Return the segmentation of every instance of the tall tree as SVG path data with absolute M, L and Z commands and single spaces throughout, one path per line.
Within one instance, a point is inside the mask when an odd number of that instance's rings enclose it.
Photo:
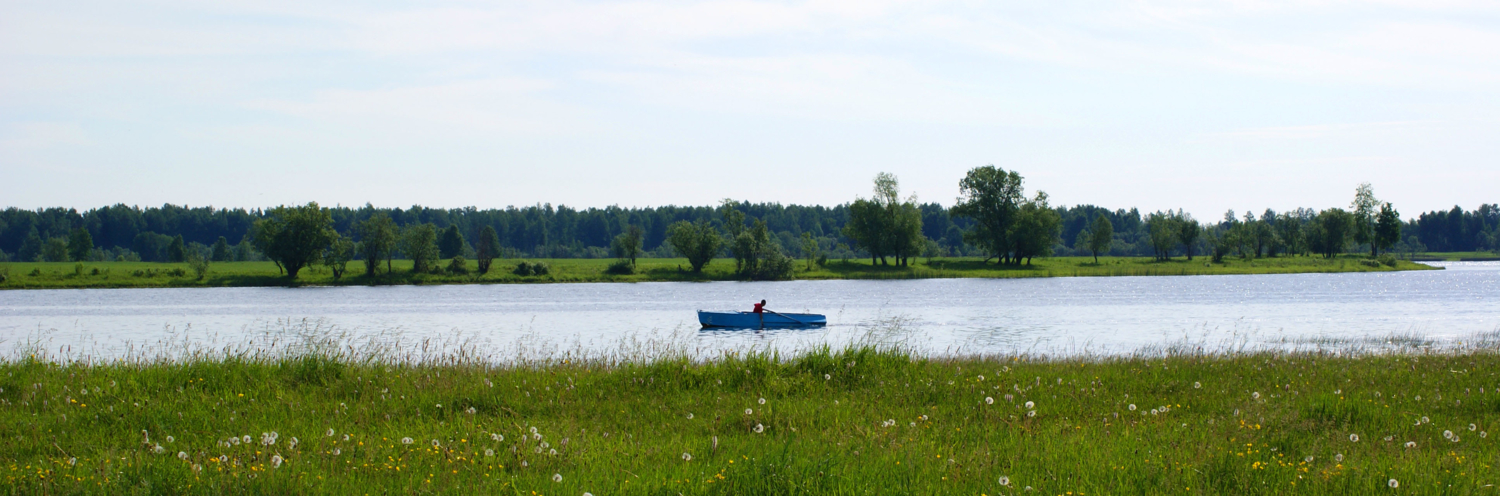
M 701 272 L 703 268 L 718 252 L 723 240 L 713 226 L 703 219 L 697 222 L 679 221 L 673 224 L 668 228 L 667 241 L 677 253 L 688 259 L 692 271 L 696 273 Z
M 1106 215 L 1100 214 L 1095 219 L 1088 230 L 1087 247 L 1092 252 L 1096 265 L 1098 262 L 1098 257 L 1101 252 L 1107 252 L 1113 242 L 1114 231 L 1113 225 Z
M 1327 258 L 1332 258 L 1337 254 L 1343 251 L 1350 238 L 1356 223 L 1355 217 L 1350 213 L 1338 208 L 1334 208 L 1320 212 L 1315 223 L 1317 227 L 1316 233 L 1319 237 L 1319 251 Z
M 1059 241 L 1061 220 L 1059 214 L 1049 206 L 1046 192 L 1038 191 L 1034 198 L 1024 203 L 1017 216 L 1014 231 L 1014 263 L 1019 264 L 1022 259 L 1030 266 L 1032 258 L 1038 256 L 1045 257 L 1051 255 L 1053 245 Z
M 94 248 L 93 239 L 87 229 L 81 228 L 74 228 L 69 236 L 68 243 L 68 253 L 72 260 L 77 261 L 84 261 L 89 259 L 90 254 Z
M 1361 184 L 1357 187 L 1355 197 L 1351 204 L 1353 228 L 1352 235 L 1355 242 L 1361 244 L 1369 244 L 1371 248 L 1371 257 L 1376 256 L 1375 235 L 1375 229 L 1377 210 L 1380 206 L 1380 202 L 1375 198 L 1371 184 L 1367 182 Z
M 463 254 L 465 241 L 457 225 L 451 225 L 443 231 L 439 242 L 440 258 L 450 258 Z
M 856 246 L 864 249 L 870 254 L 873 266 L 878 262 L 882 265 L 886 264 L 887 249 L 884 243 L 886 239 L 883 235 L 887 229 L 885 225 L 886 216 L 878 204 L 871 200 L 859 198 L 849 205 L 849 220 L 842 229 L 842 234 L 854 242 Z
M 167 247 L 167 256 L 169 262 L 184 262 L 186 259 L 187 249 L 185 245 L 183 236 L 179 234 L 172 239 Z
M 1202 225 L 1190 215 L 1179 210 L 1176 221 L 1178 232 L 1178 240 L 1183 245 L 1188 261 L 1193 259 L 1195 245 L 1200 238 L 1202 233 Z
M 346 271 L 348 262 L 354 257 L 356 249 L 355 243 L 348 237 L 336 233 L 323 253 L 322 262 L 331 272 L 335 280 L 339 280 Z
M 356 225 L 356 230 L 361 238 L 359 247 L 366 269 L 366 276 L 372 276 L 376 275 L 379 263 L 383 260 L 387 263 L 387 273 L 391 273 L 391 262 L 397 239 L 397 229 L 392 219 L 385 212 L 378 212 Z
M 488 272 L 494 259 L 499 257 L 501 252 L 501 244 L 496 230 L 490 225 L 485 225 L 481 231 L 476 248 L 476 252 L 478 268 L 480 274 L 484 274 Z
M 1152 245 L 1156 261 L 1165 261 L 1170 259 L 1172 249 L 1178 242 L 1180 234 L 1175 215 L 1170 212 L 1163 212 L 1159 211 L 1148 215 L 1146 221 L 1150 245 Z
M 617 258 L 628 261 L 632 268 L 636 267 L 636 260 L 642 252 L 642 244 L 644 235 L 644 231 L 637 225 L 631 224 L 621 233 L 614 238 L 612 242 L 612 250 Z
M 219 236 L 212 248 L 212 252 L 211 261 L 216 262 L 222 262 L 231 261 L 233 257 L 227 239 L 223 236 Z
M 267 257 L 284 267 L 289 278 L 295 279 L 302 268 L 318 261 L 324 250 L 338 234 L 334 230 L 330 213 L 315 202 L 310 202 L 303 206 L 279 206 L 271 210 L 268 217 L 255 222 L 253 241 L 257 249 Z
M 1386 202 L 1382 206 L 1378 215 L 1374 234 L 1373 245 L 1379 249 L 1388 250 L 1400 240 L 1402 223 L 1399 214 L 1390 202 Z
M 1008 172 L 992 165 L 971 169 L 960 183 L 960 195 L 950 213 L 954 216 L 972 219 L 975 225 L 962 237 L 965 241 L 981 249 L 986 255 L 985 261 L 998 257 L 1003 263 L 1012 249 L 1010 235 L 1021 205 L 1025 199 L 1023 195 L 1022 177 L 1014 171 Z
M 403 254 L 413 261 L 412 273 L 422 273 L 430 271 L 436 264 L 439 254 L 437 243 L 437 229 L 432 222 L 407 226 L 403 231 L 400 241 L 400 248 Z

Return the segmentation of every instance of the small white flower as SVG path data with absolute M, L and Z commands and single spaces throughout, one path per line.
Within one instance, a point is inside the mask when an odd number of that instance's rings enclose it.
M 1313 456 L 1308 456 L 1304 458 L 1305 463 L 1311 463 L 1315 460 Z
M 485 456 L 488 457 L 493 457 L 494 455 L 494 450 L 492 449 L 486 449 L 485 452 Z
M 227 455 L 220 455 L 218 459 L 221 463 L 227 463 L 228 459 Z
M 910 422 L 909 425 L 911 427 L 915 427 L 916 425 L 916 423 L 914 422 Z
M 335 435 L 335 430 L 331 428 L 327 429 L 326 434 L 327 437 L 331 437 Z
M 681 454 L 681 458 L 685 461 L 692 461 L 692 457 L 690 453 L 685 452 Z
M 764 405 L 766 402 L 765 398 L 762 397 L 758 399 L 758 404 Z
M 431 441 L 431 445 L 435 448 L 440 446 L 440 441 L 436 439 L 432 439 Z
M 1397 479 L 1392 478 L 1388 480 L 1388 486 L 1391 488 L 1397 488 L 1399 487 L 1399 483 Z
M 1358 434 L 1350 434 L 1349 439 L 1352 442 L 1358 442 L 1360 438 Z
M 201 472 L 202 468 L 201 464 L 194 463 L 191 467 L 194 472 Z
M 1026 401 L 1028 402 L 1024 403 L 1024 407 L 1027 409 L 1033 409 L 1035 405 L 1033 401 Z
M 279 468 L 282 464 L 284 460 L 280 455 L 272 455 L 271 462 L 274 468 Z
M 404 437 L 401 439 L 401 443 L 405 445 L 409 445 L 413 443 L 414 442 L 412 438 L 408 437 Z
M 474 407 L 470 407 L 466 409 L 466 413 L 470 415 L 473 415 L 477 413 L 477 411 Z
M 76 465 L 77 460 L 76 457 L 70 457 L 69 460 L 69 465 Z
M 994 403 L 994 399 L 991 397 L 986 397 L 984 401 L 985 401 L 986 404 L 992 404 Z
M 492 433 L 490 437 L 494 441 L 499 442 L 504 440 L 504 436 L 502 434 L 496 433 Z
M 757 433 L 762 433 L 764 430 L 764 426 L 758 422 L 754 428 L 754 432 Z
M 436 404 L 435 407 L 441 409 L 443 407 L 442 404 Z
M 1001 475 L 998 480 L 998 483 L 1003 486 L 1008 486 L 1010 485 L 1010 481 L 1009 477 Z
M 560 483 L 562 481 L 562 477 L 560 473 L 556 473 L 552 476 L 552 480 L 556 483 Z
M 1405 443 L 1405 447 L 1409 449 L 1417 447 L 1417 443 L 1413 441 L 1409 441 Z

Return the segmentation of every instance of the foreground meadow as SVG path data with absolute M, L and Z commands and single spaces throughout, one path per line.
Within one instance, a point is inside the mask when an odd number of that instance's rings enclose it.
M 891 350 L 859 348 L 841 351 L 817 350 L 791 357 L 735 352 L 707 361 L 665 358 L 639 362 L 559 359 L 495 367 L 452 358 L 415 362 L 344 359 L 327 353 L 261 359 L 246 355 L 176 361 L 62 365 L 31 357 L 0 363 L 0 493 L 91 493 L 95 494 L 480 493 L 570 495 L 665 494 L 1496 494 L 1500 448 L 1493 433 L 1500 429 L 1500 355 L 1485 351 L 1406 355 L 1268 354 L 1196 355 L 1077 360 L 1037 360 L 1020 357 L 922 358 Z
M 634 274 L 612 274 L 606 271 L 615 259 L 553 259 L 524 261 L 545 263 L 549 269 L 545 275 L 516 275 L 515 269 L 522 260 L 500 259 L 488 274 L 476 274 L 472 260 L 468 264 L 469 272 L 411 273 L 411 260 L 393 260 L 391 273 L 383 269 L 372 277 L 365 274 L 364 266 L 358 261 L 348 264 L 348 272 L 338 279 L 323 265 L 304 269 L 295 282 L 285 278 L 273 262 L 224 262 L 211 264 L 208 272 L 201 280 L 185 263 L 121 262 L 0 262 L 0 289 L 124 288 L 129 287 L 218 287 L 243 286 L 437 284 L 692 281 L 738 280 L 732 260 L 718 259 L 709 263 L 702 273 L 691 273 L 686 259 L 639 259 Z M 799 261 L 791 278 L 804 280 L 837 279 L 993 278 L 1040 277 L 1198 275 L 1361 272 L 1408 270 L 1430 270 L 1434 267 L 1403 260 L 1387 260 L 1395 265 L 1383 265 L 1358 255 L 1346 255 L 1331 259 L 1316 257 L 1285 257 L 1254 259 L 1226 259 L 1221 263 L 1209 263 L 1207 259 L 1158 261 L 1144 257 L 1101 257 L 1097 263 L 1090 257 L 1059 257 L 1035 260 L 1031 265 L 1003 266 L 971 258 L 916 259 L 910 267 L 872 265 L 868 259 L 833 260 L 820 267 Z M 449 259 L 437 265 L 448 268 Z

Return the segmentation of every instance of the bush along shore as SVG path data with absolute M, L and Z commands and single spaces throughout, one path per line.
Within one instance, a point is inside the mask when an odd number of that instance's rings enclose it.
M 230 287 L 261 286 L 601 282 L 700 281 L 744 280 L 732 260 L 716 259 L 695 273 L 686 259 L 639 259 L 628 267 L 613 259 L 495 260 L 489 271 L 480 274 L 472 261 L 445 259 L 422 271 L 414 271 L 410 260 L 394 260 L 388 272 L 383 263 L 374 276 L 367 275 L 362 263 L 351 263 L 339 275 L 325 265 L 303 268 L 296 280 L 289 278 L 272 262 L 228 262 L 204 263 L 198 267 L 185 263 L 123 262 L 28 262 L 0 263 L 0 289 L 124 288 L 133 287 Z M 1157 261 L 1146 257 L 1100 257 L 1097 263 L 1090 257 L 1054 257 L 1019 265 L 1000 265 L 975 258 L 937 258 L 914 261 L 910 267 L 872 265 L 869 260 L 798 261 L 785 278 L 806 280 L 847 279 L 985 278 L 1261 274 L 1354 272 L 1435 269 L 1430 266 L 1390 257 L 1371 259 L 1353 254 L 1329 259 L 1318 257 L 1285 257 L 1250 259 L 1226 258 L 1217 263 L 1206 259 Z
M 790 357 L 745 351 L 703 360 L 665 357 L 641 361 L 554 359 L 501 366 L 454 358 L 411 361 L 349 358 L 323 353 L 263 357 L 251 354 L 180 359 L 63 363 L 30 355 L 0 363 L 0 493 L 185 494 L 255 493 L 656 494 L 1491 494 L 1499 482 L 1500 356 L 1490 350 L 1407 354 L 1259 353 L 1038 360 L 1025 357 L 921 357 L 885 348 L 813 349 Z

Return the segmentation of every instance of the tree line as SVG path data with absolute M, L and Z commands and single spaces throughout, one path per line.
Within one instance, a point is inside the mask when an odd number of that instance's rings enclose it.
M 972 169 L 960 181 L 961 196 L 952 208 L 902 196 L 897 178 L 887 173 L 876 176 L 871 196 L 832 207 L 727 201 L 715 206 L 610 207 L 579 209 L 548 204 L 499 209 L 455 208 L 320 207 L 332 232 L 348 239 L 351 258 L 371 263 L 369 248 L 382 257 L 427 261 L 459 256 L 478 261 L 482 249 L 498 258 L 604 258 L 626 254 L 631 267 L 636 257 L 734 258 L 742 273 L 768 276 L 800 257 L 812 266 L 817 259 L 867 257 L 876 264 L 906 265 L 915 257 L 972 256 L 1012 265 L 1047 255 L 1197 256 L 1330 255 L 1351 249 L 1410 252 L 1500 250 L 1500 207 L 1487 203 L 1474 210 L 1432 211 L 1402 222 L 1393 205 L 1376 201 L 1368 185 L 1361 186 L 1349 208 L 1228 213 L 1218 222 L 1202 222 L 1179 210 L 1142 213 L 1136 209 L 1108 209 L 1092 205 L 1050 206 L 1045 192 L 1025 193 L 1019 172 L 988 166 Z M 0 210 L 0 261 L 126 260 L 177 262 L 199 257 L 215 261 L 279 260 L 283 257 L 256 235 L 256 223 L 283 219 L 287 207 L 258 209 L 169 206 L 153 207 L 115 205 L 82 211 L 66 208 Z M 436 257 L 429 259 L 425 243 L 409 244 L 403 236 L 411 228 L 433 237 Z M 367 222 L 388 225 L 367 241 Z

